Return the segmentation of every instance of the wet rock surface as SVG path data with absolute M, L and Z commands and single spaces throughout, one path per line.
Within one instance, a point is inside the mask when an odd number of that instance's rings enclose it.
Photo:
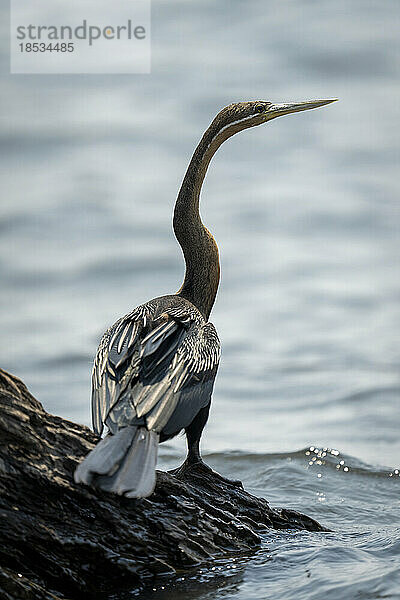
M 268 529 L 303 529 L 311 531 L 325 531 L 316 521 L 295 511 L 271 508 L 266 500 L 249 495 L 241 486 L 223 481 L 212 474 L 194 470 L 176 477 L 168 473 L 158 472 L 156 490 L 150 498 L 139 500 L 122 498 L 76 485 L 73 481 L 73 472 L 80 459 L 96 444 L 97 438 L 88 428 L 46 413 L 40 403 L 31 395 L 22 381 L 0 369 L 0 599 L 104 598 L 126 590 L 139 590 L 152 585 L 160 574 L 169 574 L 207 564 L 218 558 L 252 552 L 260 545 L 259 533 Z

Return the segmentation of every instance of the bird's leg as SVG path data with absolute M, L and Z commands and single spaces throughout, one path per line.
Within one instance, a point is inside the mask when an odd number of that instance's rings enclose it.
M 202 473 L 208 474 L 219 480 L 232 485 L 243 487 L 241 482 L 238 480 L 231 480 L 222 476 L 209 467 L 202 459 L 200 452 L 200 440 L 202 432 L 207 421 L 210 407 L 209 405 L 201 410 L 189 426 L 185 429 L 187 438 L 188 453 L 185 461 L 180 467 L 170 472 L 175 476 L 179 477 L 191 472 Z

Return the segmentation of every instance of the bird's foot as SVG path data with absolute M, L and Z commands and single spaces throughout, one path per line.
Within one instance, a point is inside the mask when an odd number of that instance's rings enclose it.
M 189 474 L 196 474 L 205 475 L 211 477 L 220 481 L 227 484 L 234 485 L 232 486 L 243 488 L 243 483 L 239 480 L 232 480 L 221 475 L 215 471 L 205 463 L 202 459 L 196 461 L 188 460 L 186 458 L 185 462 L 178 468 L 168 472 L 178 478 L 183 478 Z

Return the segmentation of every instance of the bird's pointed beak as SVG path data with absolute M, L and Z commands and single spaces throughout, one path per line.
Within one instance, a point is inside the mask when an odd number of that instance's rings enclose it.
M 282 103 L 272 104 L 268 109 L 265 114 L 268 120 L 276 117 L 307 110 L 316 108 L 324 106 L 338 100 L 337 98 L 333 99 L 315 100 L 293 103 Z

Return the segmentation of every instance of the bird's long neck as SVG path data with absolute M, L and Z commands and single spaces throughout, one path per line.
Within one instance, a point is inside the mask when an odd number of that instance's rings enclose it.
M 206 172 L 211 159 L 214 154 L 226 137 L 218 135 L 212 124 L 205 133 L 194 153 L 184 178 L 175 206 L 173 225 L 176 237 L 182 249 L 186 265 L 185 279 L 177 294 L 185 298 L 195 305 L 207 320 L 214 303 L 218 288 L 220 276 L 219 255 L 217 245 L 212 235 L 203 224 L 199 212 L 200 193 Z

